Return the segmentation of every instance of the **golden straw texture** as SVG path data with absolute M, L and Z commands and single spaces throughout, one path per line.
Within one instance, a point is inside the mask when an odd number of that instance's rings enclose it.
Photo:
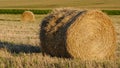
M 35 14 L 34 16 L 33 12 L 29 11 L 24 11 L 26 12 L 23 12 L 21 19 L 22 22 L 34 22 L 35 20 Z
M 41 25 L 40 36 L 42 52 L 46 54 L 48 54 L 52 56 L 62 57 L 71 58 L 78 58 L 82 60 L 110 60 L 115 59 L 116 40 L 116 36 L 112 22 L 107 15 L 102 12 L 98 10 L 88 10 L 64 9 L 56 9 L 50 14 L 44 18 Z

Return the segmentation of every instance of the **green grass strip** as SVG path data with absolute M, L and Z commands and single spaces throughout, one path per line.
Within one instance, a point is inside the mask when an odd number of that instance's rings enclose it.
M 109 15 L 120 15 L 120 10 L 102 10 L 103 12 Z
M 24 11 L 28 11 L 26 9 L 0 9 L 0 14 L 22 14 Z M 40 9 L 42 10 L 34 9 L 30 9 L 29 11 L 31 11 L 35 14 L 47 14 L 51 12 L 53 10 L 49 9 Z M 120 10 L 102 10 L 103 12 L 109 15 L 120 15 Z
M 25 11 L 28 11 L 24 9 L 0 9 L 0 14 L 21 14 Z M 50 9 L 46 10 L 28 10 L 31 11 L 35 14 L 47 14 L 51 12 L 53 10 L 48 10 Z

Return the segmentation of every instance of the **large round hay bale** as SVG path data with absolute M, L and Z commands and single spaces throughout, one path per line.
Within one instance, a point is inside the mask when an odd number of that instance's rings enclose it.
M 116 36 L 112 22 L 108 16 L 102 12 L 98 10 L 83 10 L 65 9 L 61 9 L 59 10 L 55 10 L 50 14 L 43 19 L 41 26 L 40 34 L 41 48 L 43 53 L 48 54 L 52 56 L 63 57 L 79 58 L 82 60 L 111 60 L 115 58 L 116 40 Z
M 34 16 L 33 12 L 29 11 L 24 11 L 26 12 L 23 12 L 21 19 L 22 22 L 34 22 L 35 20 L 35 14 Z

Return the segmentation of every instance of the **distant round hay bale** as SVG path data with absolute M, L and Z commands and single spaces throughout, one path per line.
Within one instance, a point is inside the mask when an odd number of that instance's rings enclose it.
M 60 9 L 56 10 L 55 10 L 50 14 L 43 19 L 41 26 L 40 33 L 41 49 L 43 53 L 48 54 L 52 56 L 62 57 L 71 58 L 78 58 L 82 60 L 111 60 L 115 58 L 116 40 L 116 36 L 112 22 L 108 16 L 102 12 L 98 10 L 83 10 L 65 9 Z
M 24 11 L 26 12 L 23 12 L 21 19 L 22 22 L 34 22 L 35 20 L 35 14 L 34 16 L 33 12 L 29 11 Z

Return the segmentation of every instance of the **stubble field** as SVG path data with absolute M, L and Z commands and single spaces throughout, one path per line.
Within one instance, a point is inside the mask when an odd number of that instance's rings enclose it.
M 54 8 L 58 8 L 63 7 L 61 8 L 66 7 L 70 7 L 85 8 L 90 8 L 94 9 L 96 8 L 99 9 L 97 8 L 102 9 L 120 9 L 120 4 L 119 0 L 89 0 L 91 1 L 87 0 L 59 0 L 61 1 L 55 0 L 48 0 L 50 1 L 46 0 L 33 0 L 35 1 L 31 0 L 9 0 L 11 1 L 7 0 L 0 0 L 0 8 L 18 8 L 16 9 L 21 8 L 26 8 L 39 9 L 43 9 Z
M 116 50 L 117 56 L 117 61 L 85 61 L 81 61 L 78 59 L 66 59 L 54 57 L 46 56 L 42 56 L 39 46 L 40 46 L 39 36 L 39 32 L 40 26 L 39 28 L 40 22 L 46 15 L 35 15 L 36 19 L 37 20 L 33 23 L 24 23 L 20 21 L 21 15 L 17 14 L 18 15 L 4 14 L 0 14 L 0 68 L 91 68 L 95 67 L 99 68 L 103 67 L 104 68 L 120 68 L 120 16 L 118 15 L 111 15 L 110 17 L 112 20 L 116 30 L 117 34 L 117 43 L 118 49 Z
M 39 33 L 40 29 L 39 25 L 41 24 L 40 21 L 47 15 L 35 15 L 36 19 L 37 20 L 33 23 L 23 23 L 20 21 L 21 17 L 21 15 L 19 14 L 13 15 L 15 14 L 0 14 L 0 68 L 120 68 L 120 15 L 110 15 L 111 20 L 112 19 L 115 29 L 117 33 L 117 48 L 116 52 L 117 56 L 117 60 L 115 61 L 82 61 L 78 59 L 69 59 L 53 57 L 47 56 L 49 55 L 43 56 L 41 52 L 40 47 Z M 119 0 L 90 0 L 92 1 L 86 0 L 48 0 L 26 0 L 0 0 L 0 9 L 27 9 L 50 9 L 64 7 L 72 7 L 86 9 L 102 9 L 119 10 L 120 8 L 120 4 Z

